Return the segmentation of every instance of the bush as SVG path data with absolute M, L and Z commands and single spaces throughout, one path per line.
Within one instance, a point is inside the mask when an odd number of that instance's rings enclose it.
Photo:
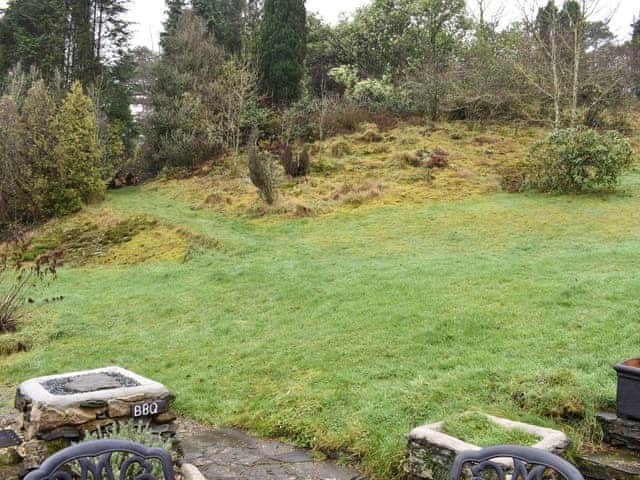
M 544 140 L 537 143 L 531 148 L 528 158 L 527 185 L 542 192 L 582 192 L 615 187 L 621 174 L 632 165 L 633 151 L 629 143 L 616 132 L 612 131 L 601 134 L 592 129 L 580 128 L 561 130 L 553 133 Z
M 261 198 L 268 204 L 273 204 L 276 196 L 277 173 L 274 163 L 268 154 L 263 152 L 259 152 L 256 143 L 252 140 L 252 145 L 249 151 L 248 167 L 249 167 L 250 178 L 253 184 L 259 189 Z
M 286 173 L 292 177 L 298 177 L 307 175 L 310 165 L 310 157 L 308 149 L 308 146 L 305 145 L 300 153 L 294 154 L 293 150 L 291 145 L 287 145 L 282 153 L 280 157 L 281 163 Z

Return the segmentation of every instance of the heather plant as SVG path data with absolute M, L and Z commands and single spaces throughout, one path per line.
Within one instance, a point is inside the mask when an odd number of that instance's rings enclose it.
M 622 173 L 629 169 L 632 164 L 634 153 L 628 141 L 622 138 L 619 133 L 612 131 L 600 133 L 592 129 L 579 128 L 560 130 L 552 133 L 545 139 L 535 144 L 529 152 L 527 168 L 527 184 L 532 188 L 544 192 L 573 193 L 615 188 Z

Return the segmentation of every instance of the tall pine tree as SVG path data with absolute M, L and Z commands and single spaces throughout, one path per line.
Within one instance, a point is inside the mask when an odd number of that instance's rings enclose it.
M 167 38 L 174 34 L 177 28 L 178 24 L 186 5 L 186 0 L 166 0 L 166 5 L 167 7 L 166 12 L 167 17 L 163 25 L 163 31 L 161 35 L 161 44 L 164 49 L 166 47 Z
M 263 18 L 261 23 L 258 47 L 258 56 L 259 68 L 263 89 L 275 105 L 284 106 L 299 98 L 304 68 L 307 32 L 305 0 L 265 0 Z
M 96 82 L 102 73 L 102 65 L 123 53 L 129 38 L 128 22 L 124 18 L 127 0 L 10 0 L 0 20 L 0 76 L 3 76 L 19 62 L 26 71 L 32 67 L 38 68 L 45 79 L 50 80 L 58 73 L 62 73 L 68 85 L 77 79 L 87 84 Z
M 640 18 L 639 16 L 632 26 L 633 30 L 630 48 L 631 48 L 631 60 L 633 87 L 636 95 L 640 100 Z
M 195 13 L 203 18 L 206 22 L 210 33 L 213 33 L 217 41 L 228 51 L 233 53 L 237 53 L 241 52 L 243 45 L 243 32 L 244 26 L 243 13 L 246 7 L 246 0 L 192 0 L 192 5 Z

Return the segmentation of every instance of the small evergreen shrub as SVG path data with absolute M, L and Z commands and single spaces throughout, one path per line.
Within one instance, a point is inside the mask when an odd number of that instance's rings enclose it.
M 277 174 L 275 166 L 268 154 L 259 151 L 254 141 L 249 151 L 249 155 L 248 164 L 251 182 L 259 189 L 261 198 L 268 204 L 273 204 L 276 196 Z
M 601 134 L 594 129 L 580 128 L 561 130 L 553 133 L 533 146 L 529 152 L 527 166 L 527 185 L 542 192 L 581 192 L 612 188 L 617 185 L 620 175 L 631 166 L 634 153 L 629 143 L 616 132 L 611 131 Z
M 287 145 L 281 155 L 280 158 L 281 163 L 286 173 L 292 177 L 298 177 L 307 175 L 310 164 L 310 157 L 308 149 L 308 146 L 304 146 L 301 152 L 297 154 L 294 153 L 291 145 Z

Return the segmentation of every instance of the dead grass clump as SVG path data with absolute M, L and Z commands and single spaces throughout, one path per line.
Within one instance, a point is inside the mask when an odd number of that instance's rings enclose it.
M 368 200 L 372 200 L 380 198 L 382 194 L 382 190 L 380 184 L 370 180 L 369 180 L 357 185 L 346 183 L 340 186 L 335 190 L 332 196 L 332 200 L 339 201 L 344 204 L 359 205 Z
M 359 140 L 368 143 L 375 143 L 384 141 L 384 136 L 381 135 L 378 130 L 378 126 L 375 124 L 362 124 L 363 131 L 364 130 L 362 134 L 359 138 Z
M 432 153 L 429 161 L 426 163 L 426 167 L 430 169 L 439 168 L 444 168 L 448 167 L 449 163 L 448 161 L 449 153 L 437 147 Z
M 474 143 L 479 146 L 490 145 L 494 145 L 500 142 L 501 140 L 497 138 L 493 137 L 485 136 L 479 136 L 474 138 Z
M 424 152 L 416 152 L 402 151 L 394 153 L 393 159 L 396 164 L 402 168 L 411 167 L 418 167 L 422 166 L 422 161 L 424 156 Z
M 503 165 L 498 168 L 498 172 L 500 176 L 500 185 L 503 191 L 510 193 L 516 193 L 521 192 L 525 189 L 527 176 L 527 167 L 524 161 L 510 164 Z
M 348 155 L 352 155 L 352 149 L 350 144 L 344 140 L 338 140 L 330 144 L 330 149 L 331 155 L 335 158 L 342 158 Z

